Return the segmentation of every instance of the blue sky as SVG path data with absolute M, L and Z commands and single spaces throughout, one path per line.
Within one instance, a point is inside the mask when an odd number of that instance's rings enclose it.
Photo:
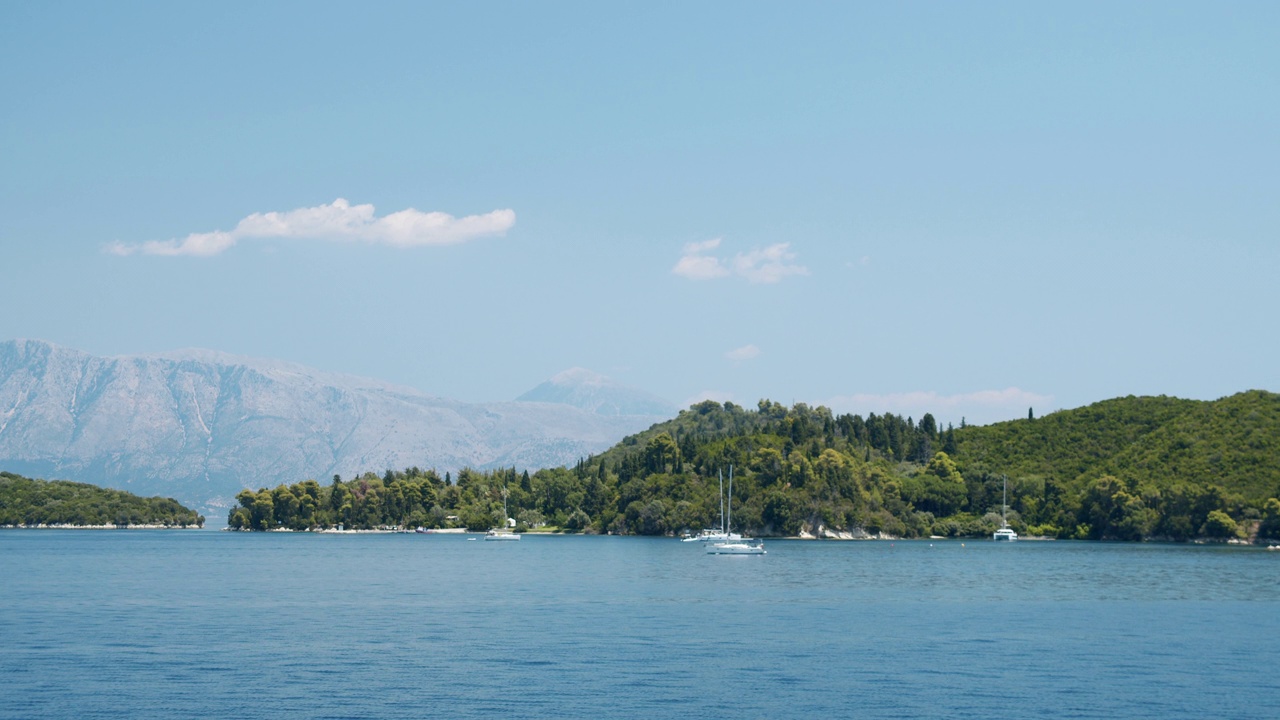
M 0 338 L 39 338 L 106 356 L 202 347 L 385 379 L 468 401 L 511 399 L 566 367 L 583 366 L 681 403 L 708 396 L 752 405 L 760 398 L 985 422 L 1136 393 L 1211 399 L 1249 388 L 1280 390 L 1277 272 L 1280 262 L 1280 6 L 1275 3 L 456 3 L 212 3 L 6 3 L 0 14 L 0 272 L 4 278 Z

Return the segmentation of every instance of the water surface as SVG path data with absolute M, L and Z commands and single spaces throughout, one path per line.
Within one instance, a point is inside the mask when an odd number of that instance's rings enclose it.
M 1054 542 L 1002 544 L 981 541 L 771 542 L 764 557 L 707 556 L 699 546 L 667 539 L 527 536 L 518 543 L 486 543 L 467 536 L 248 534 L 201 531 L 0 531 L 0 718 L 154 718 L 174 716 L 308 718 L 454 717 L 481 718 L 597 717 L 1138 718 L 1275 718 L 1280 700 L 1280 554 L 1251 548 Z

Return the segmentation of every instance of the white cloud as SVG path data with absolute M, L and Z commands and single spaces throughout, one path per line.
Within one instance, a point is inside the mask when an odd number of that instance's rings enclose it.
M 806 267 L 794 263 L 796 256 L 790 249 L 790 243 L 779 243 L 745 253 L 739 253 L 727 261 L 708 253 L 719 246 L 721 238 L 686 244 L 682 256 L 672 270 L 674 274 L 694 280 L 708 280 L 734 275 L 745 279 L 752 283 L 773 284 L 790 275 L 806 275 L 810 272 Z
M 754 358 L 760 355 L 761 351 L 758 347 L 753 344 L 750 344 L 731 350 L 725 353 L 725 357 L 730 360 L 737 362 L 749 360 Z
M 931 391 L 920 391 L 885 394 L 858 394 L 834 397 L 820 403 L 839 413 L 854 413 L 863 414 L 888 412 L 918 419 L 929 412 L 940 422 L 950 422 L 958 426 L 963 417 L 969 424 L 982 424 L 1026 417 L 1028 408 L 1037 408 L 1036 416 L 1050 412 L 1053 397 L 1011 387 L 1001 390 L 985 390 L 962 394 L 944 395 Z
M 686 255 L 680 259 L 671 272 L 690 279 L 699 280 L 712 279 L 727 276 L 730 271 L 722 264 L 718 258 L 707 256 Z
M 716 248 L 721 244 L 723 238 L 716 238 L 703 241 L 685 244 L 684 252 L 687 254 L 700 254 Z
M 691 279 L 698 280 L 712 279 L 728 275 L 730 271 L 717 257 L 703 254 L 716 248 L 722 240 L 718 238 L 700 242 L 689 243 L 684 248 L 684 254 L 673 268 L 672 273 Z
M 233 230 L 190 234 L 186 238 L 129 245 L 117 242 L 107 246 L 105 251 L 118 255 L 140 254 L 170 256 L 209 256 L 221 253 L 243 239 L 298 238 L 362 242 L 403 247 L 458 244 L 484 236 L 502 234 L 515 224 L 515 212 L 509 209 L 496 210 L 486 214 L 456 218 L 443 212 L 422 212 L 411 208 L 376 218 L 373 204 L 353 205 L 340 198 L 329 204 L 280 212 L 255 213 L 242 219 Z
M 762 249 L 754 250 L 748 253 L 736 255 L 733 261 L 734 273 L 754 283 L 770 284 L 779 282 L 783 278 L 790 275 L 808 275 L 808 268 L 791 263 L 797 255 L 789 250 L 790 243 L 778 243 Z

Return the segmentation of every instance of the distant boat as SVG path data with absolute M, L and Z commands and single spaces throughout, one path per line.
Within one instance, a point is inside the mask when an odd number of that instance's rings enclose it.
M 728 555 L 761 555 L 766 554 L 762 541 L 749 541 L 745 539 L 743 540 L 710 544 L 706 551 L 709 554 Z
M 513 532 L 510 528 L 505 526 L 511 521 L 508 516 L 507 501 L 507 490 L 504 486 L 502 493 L 504 502 L 504 527 L 500 528 L 493 528 L 488 531 L 484 537 L 484 541 L 519 541 L 521 536 Z
M 1019 540 L 1016 532 L 1008 526 L 1006 515 L 1007 515 L 1007 475 L 1005 475 L 1002 493 L 1002 527 L 993 533 L 993 540 L 1010 542 Z
M 719 529 L 710 528 L 700 531 L 698 535 L 681 538 L 681 542 L 728 542 L 737 541 L 742 539 L 739 534 L 728 531 L 725 524 L 725 504 L 723 474 L 719 473 L 720 525 Z
M 731 532 L 732 477 L 732 464 L 729 475 L 728 510 L 725 521 L 724 532 L 726 539 L 719 542 L 710 542 L 706 550 L 707 554 L 728 555 L 764 555 L 765 551 L 762 541 L 753 541 Z
M 484 541 L 519 541 L 522 537 L 508 528 L 492 528 L 485 533 Z
M 693 535 L 681 538 L 681 542 L 720 542 L 735 539 L 741 539 L 740 535 L 736 533 L 730 533 L 714 529 L 704 529 L 697 535 Z

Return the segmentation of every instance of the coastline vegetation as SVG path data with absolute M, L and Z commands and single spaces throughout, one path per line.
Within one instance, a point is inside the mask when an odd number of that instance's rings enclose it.
M 1280 539 L 1280 401 L 1280 395 L 1254 390 L 1211 402 L 1133 396 L 1036 417 L 984 426 L 939 427 L 931 414 L 916 420 L 895 415 L 835 415 L 825 408 L 761 401 L 755 409 L 707 400 L 572 467 L 519 472 L 516 468 L 459 471 L 457 478 L 414 467 L 321 484 L 313 480 L 240 493 L 227 521 L 230 527 L 244 530 L 405 527 L 485 529 L 503 524 L 503 492 L 518 528 L 623 534 L 670 535 L 718 524 L 718 473 L 734 467 L 734 528 L 759 536 L 836 535 L 847 537 L 987 537 L 1001 522 L 1001 486 L 1008 477 L 1010 525 L 1023 535 L 1103 540 Z
M 31 479 L 8 472 L 0 472 L 0 527 L 66 526 L 71 527 L 118 527 L 141 526 L 186 528 L 203 526 L 205 518 L 170 498 L 153 497 L 146 498 L 123 491 L 67 481 Z

